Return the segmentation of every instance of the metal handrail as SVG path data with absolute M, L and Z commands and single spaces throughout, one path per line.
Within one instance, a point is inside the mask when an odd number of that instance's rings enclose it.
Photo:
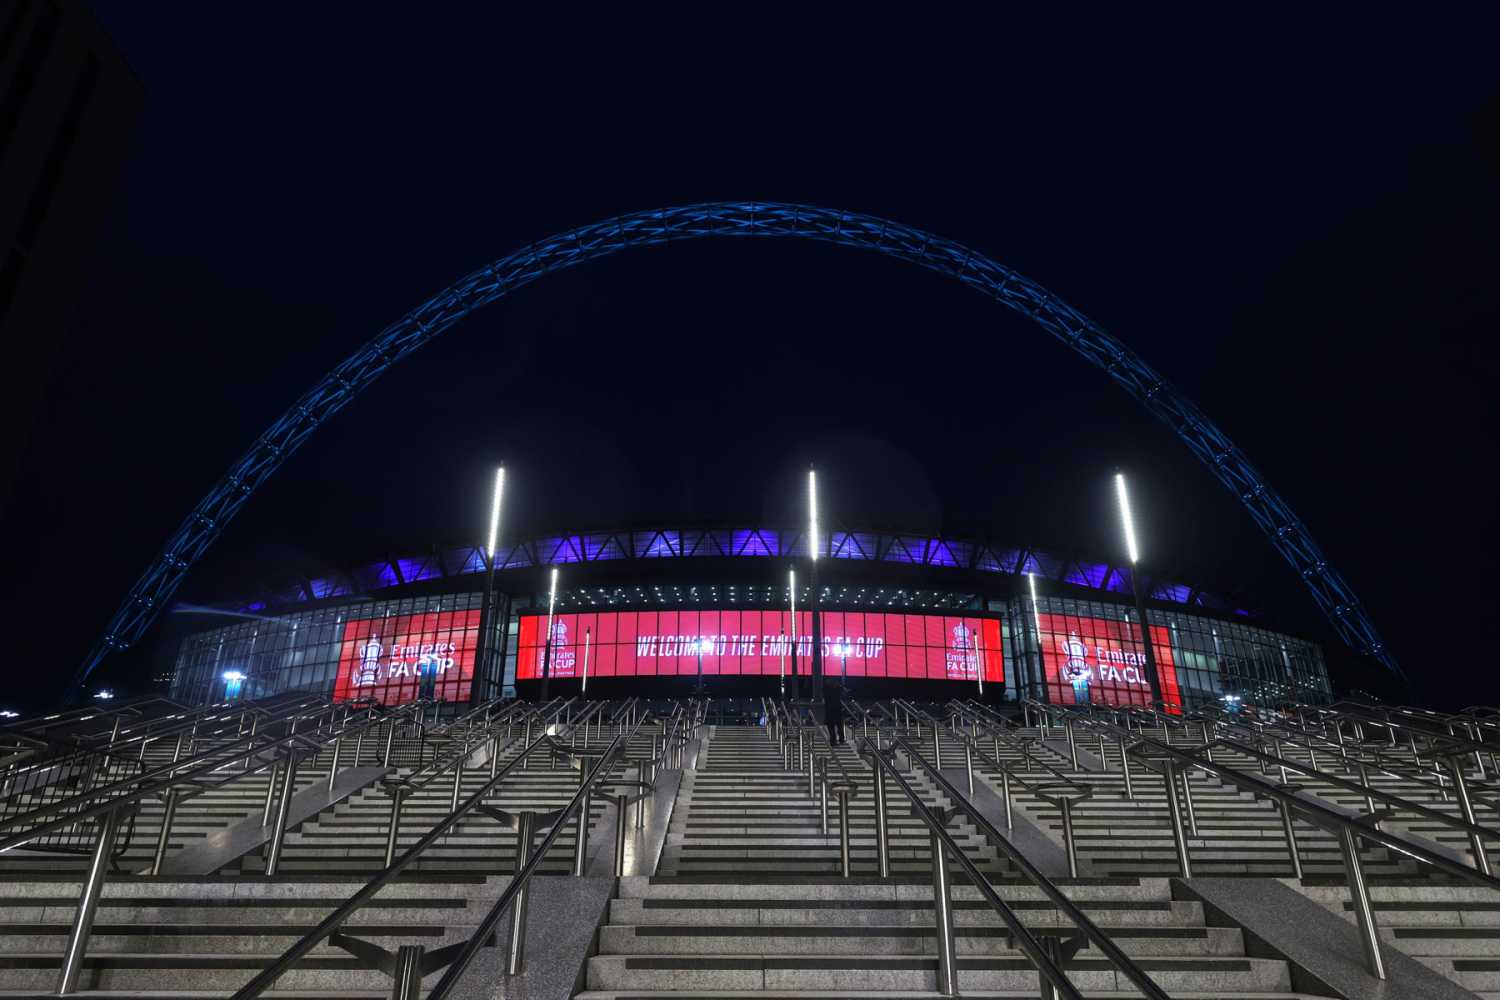
M 1169 786 L 1168 801 L 1172 807 L 1174 835 L 1178 842 L 1180 860 L 1187 862 L 1185 838 L 1176 806 L 1174 773 L 1179 766 L 1200 770 L 1243 791 L 1278 802 L 1286 817 L 1292 814 L 1334 836 L 1339 842 L 1369 969 L 1378 978 L 1386 978 L 1380 940 L 1358 852 L 1357 840 L 1363 839 L 1481 887 L 1500 891 L 1500 879 L 1373 826 L 1366 818 L 1346 816 L 1321 803 L 1296 794 L 1262 778 L 1199 756 L 1202 751 L 1190 752 L 1150 738 L 1136 736 L 1138 742 L 1128 751 L 1148 763 L 1166 757 L 1164 774 Z M 1106 726 L 1110 724 L 1086 717 L 1078 720 L 1088 725 Z M 1191 864 L 1184 864 L 1183 877 L 1191 877 Z M 1071 714 L 1065 709 L 1060 709 L 1064 717 Z
M 199 766 L 194 762 L 214 752 L 186 761 L 178 761 L 152 773 L 168 772 L 165 782 L 148 785 L 0 840 L 0 852 L 25 843 L 44 833 L 99 815 L 99 829 L 88 873 L 85 878 L 59 972 L 57 992 L 65 995 L 75 990 L 114 846 L 123 818 L 133 817 L 141 797 L 166 792 L 167 805 L 150 873 L 158 874 L 164 857 L 173 814 L 183 788 L 196 783 L 197 778 L 240 761 L 255 758 L 269 750 L 277 752 L 266 764 L 275 768 L 281 747 L 286 748 L 280 799 L 266 865 L 266 875 L 274 875 L 287 827 L 287 820 L 295 783 L 297 743 L 318 753 L 326 746 L 305 733 L 292 733 L 256 747 L 256 735 L 248 737 L 249 748 L 238 753 L 222 754 Z M 335 744 L 345 736 L 386 720 L 382 715 L 358 726 L 329 731 L 327 739 Z M 274 771 L 267 790 L 266 819 L 270 818 L 271 797 L 276 787 Z M 65 803 L 58 803 L 46 809 L 33 811 L 33 816 L 55 811 Z M 85 793 L 81 798 L 97 797 L 99 791 Z M 235 778 L 251 772 L 248 768 Z
M 192 783 L 201 775 L 212 773 L 242 760 L 298 743 L 318 745 L 313 738 L 321 729 L 289 734 L 275 739 L 253 735 L 235 741 L 247 743 L 247 748 L 238 751 L 221 748 L 209 750 L 183 760 L 170 762 L 126 779 L 86 791 L 43 807 L 0 821 L 0 829 L 30 823 L 73 806 L 121 791 L 126 793 L 0 839 L 0 852 L 16 847 L 37 836 L 132 803 L 147 796 L 161 793 L 176 785 Z M 154 780 L 166 776 L 167 781 L 151 784 Z M 340 734 L 331 731 L 330 739 Z M 257 746 L 257 739 L 265 739 Z
M 545 732 L 443 819 L 268 966 L 232 995 L 234 1000 L 250 1000 L 271 987 L 291 966 L 324 940 L 330 938 L 348 918 L 471 813 L 482 812 L 483 802 L 533 754 L 544 747 L 552 753 L 559 748 Z M 498 924 L 504 910 L 529 881 L 558 835 L 600 777 L 604 776 L 627 739 L 617 734 L 569 803 L 559 814 L 539 848 L 518 868 L 505 892 L 465 947 L 431 996 L 435 997 L 461 973 Z M 420 981 L 421 969 L 405 970 Z
M 1297 761 L 1274 756 L 1247 745 L 1226 738 L 1216 741 L 1219 745 L 1256 759 L 1363 795 L 1373 816 L 1379 821 L 1371 800 L 1378 800 L 1401 811 L 1412 812 L 1427 820 L 1440 823 L 1463 832 L 1469 837 L 1476 866 L 1482 873 L 1489 874 L 1490 866 L 1484 843 L 1485 839 L 1500 840 L 1500 831 L 1475 823 L 1471 801 L 1461 769 L 1455 769 L 1455 785 L 1463 817 L 1456 817 L 1370 785 L 1338 777 Z
M 1023 739 L 1018 741 L 1009 734 L 994 726 L 987 726 L 987 735 L 996 743 L 1002 741 L 1022 754 L 1029 764 L 1034 760 L 1046 772 L 1056 779 L 1056 783 L 1068 786 L 1084 793 L 1073 798 L 1079 800 L 1091 797 L 1096 792 L 1093 785 L 1063 773 L 1046 761 L 1034 756 L 1027 740 Z M 950 725 L 946 727 L 950 733 L 968 745 L 986 761 L 1003 771 L 1017 771 L 1014 764 L 984 754 L 978 740 L 973 738 L 961 728 L 955 728 Z M 1030 772 L 1029 768 L 1014 775 L 1016 779 L 1035 792 L 1038 786 L 1029 779 Z M 939 720 L 928 716 L 931 723 L 938 724 Z M 1044 793 L 1036 792 L 1044 798 L 1049 798 Z
M 192 733 L 192 738 L 206 740 L 222 737 L 231 726 L 227 721 L 222 728 L 203 732 L 197 730 L 204 721 L 219 718 L 209 708 L 196 713 L 167 717 L 169 721 L 180 721 L 177 725 L 153 732 L 149 731 L 150 724 L 165 721 L 160 717 L 147 720 L 148 732 L 136 733 L 131 729 L 120 729 L 118 723 L 126 716 L 115 715 L 116 725 L 106 743 L 89 743 L 87 737 L 72 736 L 64 740 L 41 740 L 27 737 L 33 745 L 30 749 L 7 758 L 0 766 L 0 785 L 8 789 L 26 781 L 27 775 L 53 767 L 72 755 L 102 753 L 119 756 L 139 742 L 142 762 L 147 744 L 176 734 L 180 742 L 183 736 Z M 243 711 L 236 726 L 236 735 L 243 735 Z M 296 710 L 303 708 L 310 702 L 298 702 Z M 326 700 L 319 697 L 313 700 L 326 705 Z M 11 738 L 27 738 L 12 732 Z
M 884 786 L 888 775 L 909 801 L 912 813 L 929 829 L 938 956 L 937 987 L 939 993 L 949 996 L 959 996 L 956 953 L 947 854 L 951 853 L 985 900 L 1004 922 L 1014 942 L 1034 965 L 1042 979 L 1067 1000 L 1082 1000 L 1082 995 L 1061 970 L 1058 962 L 1036 938 L 947 831 L 945 826 L 952 815 L 939 807 L 937 816 L 904 778 L 887 755 L 899 746 L 905 749 L 909 757 L 920 758 L 903 738 L 895 736 L 890 749 L 877 749 L 866 736 L 861 738 L 862 754 L 874 770 L 877 793 L 877 816 L 883 818 L 885 806 Z
M 959 806 L 986 837 L 1029 880 L 1112 962 L 1118 967 L 1149 997 L 1167 998 L 1167 994 L 1100 929 L 1097 925 L 991 823 L 988 818 L 943 775 L 940 770 L 921 757 L 906 739 L 897 737 L 895 742 L 906 751 L 908 758 L 919 764 L 941 791 Z
M 1245 722 L 1224 712 L 1218 715 L 1198 714 L 1221 729 L 1248 730 L 1256 743 L 1271 742 L 1278 748 L 1282 745 L 1306 751 L 1313 766 L 1317 767 L 1317 753 L 1320 749 L 1341 760 L 1347 772 L 1357 765 L 1364 779 L 1371 769 L 1387 776 L 1416 783 L 1425 788 L 1434 789 L 1446 800 L 1450 778 L 1436 767 L 1436 761 L 1450 755 L 1433 752 L 1434 765 L 1430 770 L 1423 766 L 1419 755 L 1412 767 L 1387 761 L 1385 755 L 1389 748 L 1368 743 L 1350 743 L 1280 723 Z M 1467 782 L 1471 796 L 1476 790 L 1491 794 L 1500 791 L 1500 786 L 1485 782 Z M 1500 803 L 1487 799 L 1475 799 L 1499 811 Z M 1277 734 L 1268 741 L 1264 735 L 1265 729 Z M 1451 752 L 1467 755 L 1468 749 L 1459 749 Z M 1364 754 L 1373 754 L 1373 761 L 1366 758 Z M 1314 745 L 1314 741 L 1321 741 L 1321 746 Z M 1350 756 L 1351 746 L 1355 756 Z

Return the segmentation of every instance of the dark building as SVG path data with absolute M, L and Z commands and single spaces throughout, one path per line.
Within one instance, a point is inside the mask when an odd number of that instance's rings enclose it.
M 0 5 L 0 334 L 11 369 L 0 402 L 0 510 L 7 500 L 31 430 L 47 390 L 85 282 L 99 229 L 113 198 L 125 156 L 144 107 L 146 88 L 84 5 L 70 0 L 8 0 Z

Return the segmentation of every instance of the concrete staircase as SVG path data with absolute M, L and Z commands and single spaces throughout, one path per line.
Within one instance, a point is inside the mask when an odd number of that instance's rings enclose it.
M 1039 729 L 1022 730 L 1019 736 L 1036 738 L 1050 765 L 1069 778 L 1094 788 L 1093 797 L 1073 805 L 1073 820 L 1081 871 L 1105 876 L 1142 877 L 1177 875 L 1179 869 L 1164 778 L 1134 760 L 1131 769 L 1134 800 L 1127 797 L 1117 743 L 1107 740 L 1101 747 L 1095 738 L 1079 738 L 1080 769 L 1073 769 L 1064 739 L 1041 744 Z M 1196 876 L 1291 876 L 1292 868 L 1279 812 L 1269 800 L 1261 800 L 1200 771 L 1191 776 L 1196 829 L 1189 829 L 1189 851 Z M 1332 836 L 1300 822 L 1296 827 L 1299 852 L 1306 875 L 1339 875 L 1342 871 L 1341 855 Z M 1014 782 L 1014 804 L 1060 846 L 1064 843 L 1061 809 Z M 1416 865 L 1381 848 L 1366 848 L 1361 855 L 1370 875 L 1416 875 Z M 964 745 L 946 729 L 940 736 L 944 767 L 964 766 Z M 981 775 L 997 795 L 1002 794 L 1000 770 L 976 758 L 976 781 Z M 1257 774 L 1257 765 L 1220 752 L 1217 759 Z M 921 740 L 910 740 L 931 761 L 931 735 L 929 729 Z M 980 740 L 987 753 L 992 751 L 988 740 Z M 1018 753 L 1007 755 L 1021 767 Z M 1051 780 L 1037 770 L 1037 780 Z M 1269 780 L 1280 780 L 1273 770 Z
M 339 881 L 323 879 L 206 879 L 189 881 L 118 878 L 106 883 L 82 971 L 79 996 L 161 998 L 226 997 L 274 960 L 364 883 L 364 878 Z M 467 875 L 397 882 L 384 890 L 345 927 L 348 933 L 390 948 L 418 942 L 432 948 L 467 937 L 509 880 Z M 78 881 L 14 881 L 0 882 L 0 996 L 40 996 L 54 991 L 80 888 Z M 282 998 L 388 998 L 390 978 L 341 950 L 324 943 L 291 970 L 267 996 Z
M 684 776 L 658 876 L 623 878 L 599 938 L 598 954 L 588 960 L 584 1000 L 663 997 L 928 996 L 938 987 L 929 837 L 898 791 L 890 797 L 893 877 L 876 878 L 873 805 L 867 784 L 850 815 L 856 877 L 837 877 L 837 812 L 830 809 L 830 836 L 821 836 L 817 801 L 808 797 L 806 775 L 783 771 L 779 751 L 759 726 L 713 728 L 696 771 Z M 1064 879 L 1065 891 L 1173 996 L 1292 997 L 1290 968 L 1280 959 L 1249 957 L 1239 928 L 1207 927 L 1200 902 L 1173 900 L 1167 878 Z M 953 890 L 960 988 L 965 996 L 1036 996 L 1040 985 L 1030 962 L 1014 948 L 1000 918 L 959 873 Z M 1037 888 L 1022 880 L 972 826 L 958 821 L 949 831 L 1029 926 L 1071 937 L 1072 928 Z M 1097 953 L 1086 948 L 1064 964 L 1077 987 L 1087 992 L 1131 996 L 1131 984 Z M 928 805 L 948 804 L 917 772 L 907 778 Z M 869 769 L 846 747 L 845 767 L 857 779 L 867 779 Z
M 329 872 L 372 875 L 383 868 L 391 810 L 391 796 L 376 784 L 288 832 L 281 861 L 282 872 Z M 427 850 L 414 866 L 414 871 L 508 874 L 515 870 L 516 830 L 483 816 L 476 816 L 461 824 L 440 842 Z M 512 814 L 527 810 L 544 813 L 565 805 L 578 790 L 579 767 L 562 756 L 554 761 L 535 754 L 524 770 L 517 770 L 487 802 Z M 453 770 L 405 797 L 396 853 L 406 850 L 449 814 L 453 793 Z M 542 874 L 570 873 L 576 842 L 576 827 L 558 836 L 541 869 Z M 583 750 L 601 752 L 624 727 L 590 727 L 586 740 L 580 729 L 575 746 Z M 467 799 L 490 781 L 487 761 L 464 767 L 459 800 Z M 650 726 L 637 733 L 628 751 L 633 758 L 650 757 L 652 735 L 660 736 L 660 726 Z M 509 764 L 523 749 L 520 733 L 502 745 L 498 766 Z M 233 870 L 257 874 L 264 871 L 263 857 L 256 854 L 245 857 Z M 591 803 L 590 824 L 596 824 L 608 807 L 597 797 Z M 403 766 L 397 773 L 410 778 L 415 768 Z

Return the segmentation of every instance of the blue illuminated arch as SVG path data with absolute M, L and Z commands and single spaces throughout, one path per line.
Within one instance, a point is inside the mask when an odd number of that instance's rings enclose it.
M 1218 481 L 1237 497 L 1274 546 L 1295 569 L 1340 637 L 1405 679 L 1351 588 L 1329 563 L 1301 521 L 1224 434 L 1123 343 L 1036 283 L 961 244 L 881 218 L 817 207 L 765 202 L 720 202 L 628 214 L 546 238 L 479 269 L 416 308 L 345 359 L 271 425 L 181 523 L 135 584 L 74 678 L 75 691 L 106 656 L 139 640 L 189 571 L 254 492 L 326 421 L 388 369 L 473 311 L 546 274 L 625 250 L 707 237 L 766 237 L 799 238 L 876 251 L 949 276 L 1024 314 L 1103 371 L 1154 416 L 1168 425 Z

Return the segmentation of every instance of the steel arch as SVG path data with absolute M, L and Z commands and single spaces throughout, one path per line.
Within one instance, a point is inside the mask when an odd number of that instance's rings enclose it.
M 1222 431 L 1123 343 L 1036 283 L 961 244 L 882 218 L 812 206 L 764 202 L 715 202 L 627 214 L 548 237 L 479 269 L 416 308 L 345 359 L 272 424 L 180 524 L 135 584 L 72 681 L 75 692 L 105 657 L 138 641 L 192 567 L 249 498 L 314 431 L 389 368 L 475 310 L 548 273 L 628 249 L 708 237 L 765 237 L 802 238 L 879 252 L 952 277 L 1028 317 L 1107 374 L 1175 434 L 1243 505 L 1271 542 L 1299 574 L 1339 636 L 1405 678 L 1350 586 L 1328 561 L 1303 524 Z

